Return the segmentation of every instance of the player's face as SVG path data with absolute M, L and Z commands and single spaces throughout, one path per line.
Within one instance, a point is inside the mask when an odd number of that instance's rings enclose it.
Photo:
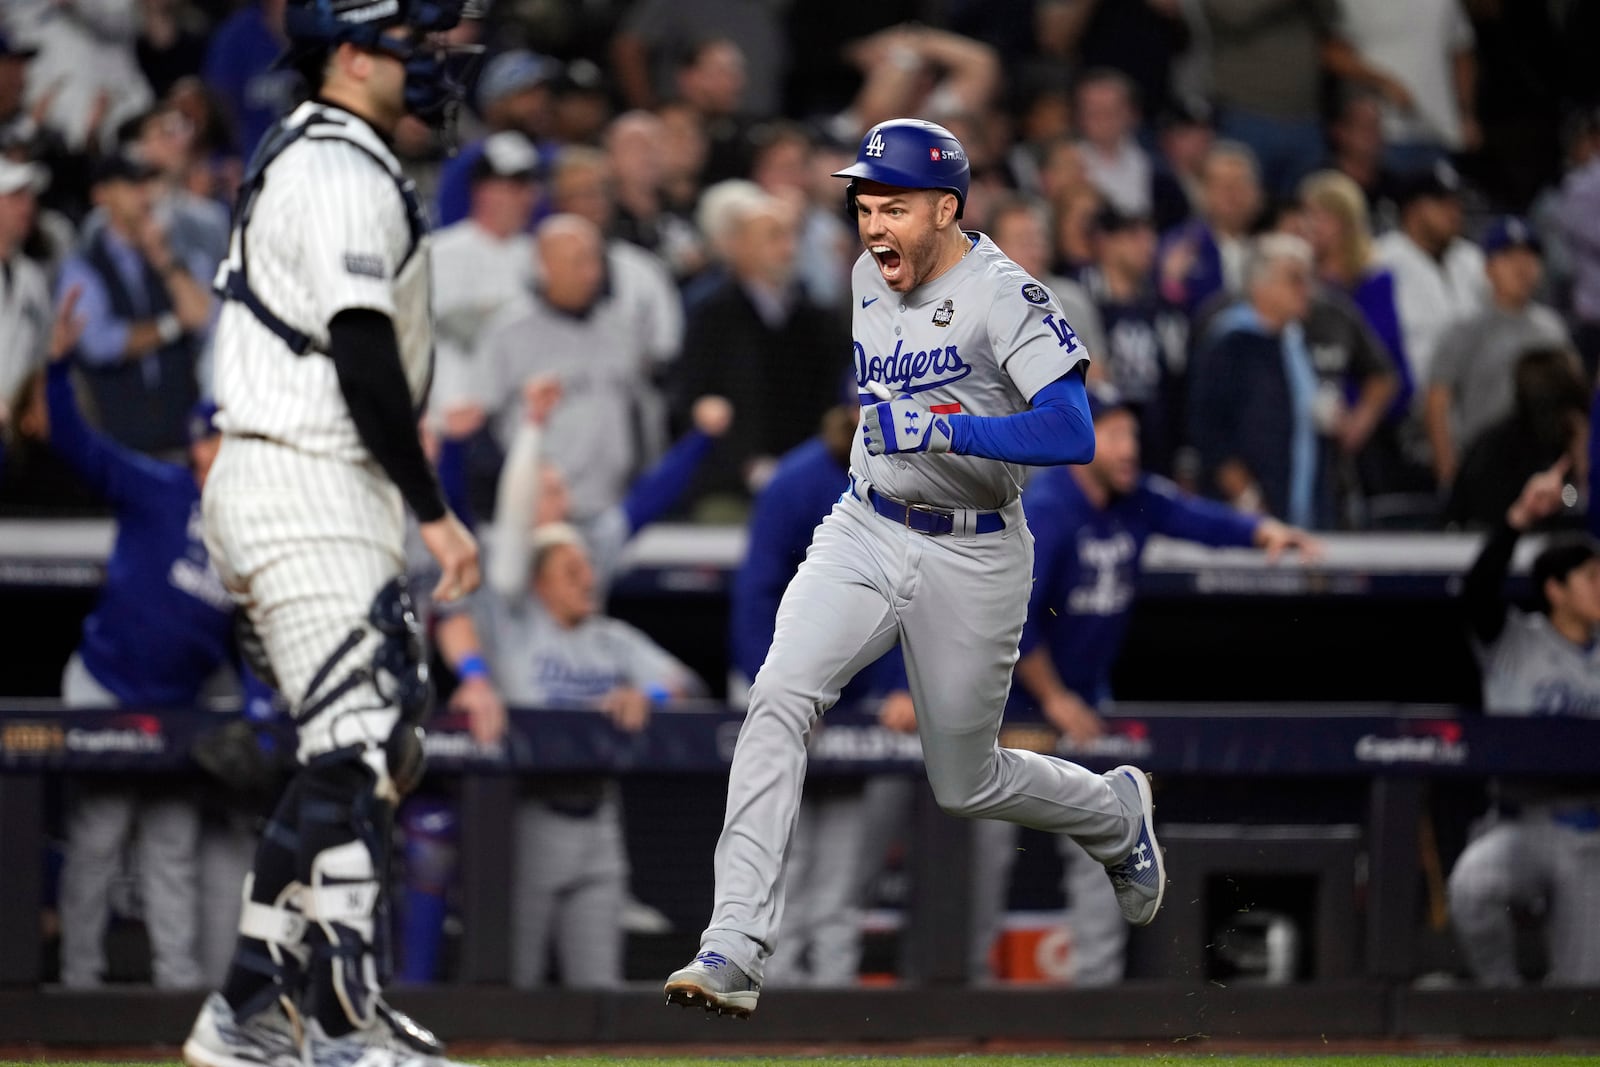
M 940 240 L 943 229 L 954 221 L 956 198 L 950 194 L 899 188 L 868 181 L 858 181 L 856 195 L 858 228 L 864 245 L 873 256 L 887 287 L 896 292 L 910 292 L 933 272 L 940 258 Z
M 1553 611 L 1566 612 L 1590 628 L 1600 627 L 1600 559 L 1591 559 L 1570 572 L 1564 581 L 1548 583 L 1547 587 Z
M 1095 455 L 1089 470 L 1109 492 L 1118 495 L 1125 495 L 1132 492 L 1136 485 L 1140 470 L 1138 424 L 1134 414 L 1125 410 L 1117 410 L 1103 416 L 1095 423 L 1096 445 Z
M 576 545 L 564 544 L 548 549 L 535 577 L 535 591 L 552 617 L 564 625 L 573 626 L 596 613 L 594 573 L 584 550 Z

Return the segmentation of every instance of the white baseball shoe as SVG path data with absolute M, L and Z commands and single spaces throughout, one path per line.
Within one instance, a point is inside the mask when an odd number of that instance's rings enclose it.
M 664 987 L 667 1003 L 688 1007 L 700 1006 L 707 1011 L 747 1019 L 755 1009 L 759 996 L 759 986 L 734 963 L 718 952 L 706 950 L 699 953 L 691 963 L 670 976 Z
M 369 1028 L 334 1037 L 327 1034 L 317 1020 L 311 1019 L 306 1022 L 306 1059 L 310 1067 L 465 1067 L 443 1056 L 419 1051 L 412 1035 L 398 1033 L 382 1020 Z
M 190 1067 L 304 1067 L 302 1040 L 296 1024 L 276 1001 L 269 1007 L 244 1020 L 239 1020 L 220 992 L 213 992 L 207 998 L 182 1049 L 182 1060 Z
M 1153 801 L 1147 775 L 1136 767 L 1124 764 L 1105 775 L 1125 808 L 1140 815 L 1140 830 L 1130 851 L 1122 857 L 1105 865 L 1123 916 L 1131 925 L 1142 926 L 1152 923 L 1161 906 L 1166 886 L 1164 858 L 1153 831 Z

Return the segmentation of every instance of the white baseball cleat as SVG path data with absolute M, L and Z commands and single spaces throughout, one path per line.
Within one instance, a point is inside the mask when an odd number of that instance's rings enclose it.
M 1125 808 L 1140 815 L 1140 830 L 1130 851 L 1122 857 L 1105 865 L 1123 915 L 1131 925 L 1144 926 L 1153 921 L 1161 906 L 1166 886 L 1164 858 L 1153 831 L 1153 802 L 1148 777 L 1136 767 L 1124 764 L 1105 775 Z
M 337 1036 L 328 1036 L 316 1019 L 309 1019 L 306 1024 L 306 1061 L 313 1067 L 465 1067 L 443 1056 L 420 1051 L 411 1035 L 399 1035 L 382 1020 L 369 1028 Z
M 207 998 L 182 1049 L 182 1060 L 190 1067 L 304 1067 L 301 1038 L 295 1023 L 277 1002 L 246 1019 L 239 1020 L 220 992 L 213 992 Z
M 747 1019 L 755 1009 L 759 995 L 759 985 L 729 959 L 714 951 L 706 950 L 699 953 L 691 963 L 670 976 L 664 987 L 667 1003 L 688 1007 L 700 1006 L 707 1011 Z

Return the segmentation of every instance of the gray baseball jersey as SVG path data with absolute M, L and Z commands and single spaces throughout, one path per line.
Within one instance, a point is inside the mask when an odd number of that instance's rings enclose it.
M 955 454 L 869 456 L 858 432 L 852 455 L 852 485 L 817 529 L 809 553 L 781 599 L 771 648 L 755 680 L 731 768 L 725 826 L 717 847 L 715 905 L 701 948 L 723 954 L 758 981 L 777 941 L 784 909 L 782 873 L 801 793 L 809 731 L 855 673 L 898 643 L 904 655 L 928 780 L 941 807 L 958 815 L 1009 821 L 1070 836 L 1101 863 L 1125 855 L 1138 833 L 1139 815 L 1124 808 L 1105 777 L 1053 757 L 995 746 L 1026 612 L 1034 547 L 1019 501 L 1021 466 Z M 855 374 L 865 403 L 877 402 L 865 387 L 874 380 L 935 410 L 998 418 L 1024 412 L 1033 396 L 1089 358 L 1051 292 L 1004 256 L 987 237 L 970 235 L 971 247 L 956 266 L 904 296 L 887 288 L 872 256 L 862 255 L 853 276 Z M 960 510 L 999 510 L 1002 527 L 991 532 L 926 535 L 879 513 L 870 505 L 863 481 L 886 496 Z
M 973 235 L 971 251 L 951 270 L 907 295 L 889 290 L 871 254 L 863 253 L 853 269 L 853 325 L 855 372 L 863 403 L 877 402 L 865 387 L 868 381 L 880 382 L 896 394 L 909 393 L 929 409 L 983 416 L 1005 416 L 1028 410 L 1030 397 L 1090 358 L 1052 293 L 1006 257 L 987 236 Z M 1018 497 L 1025 468 L 976 457 L 947 455 L 868 455 L 859 433 L 852 450 L 851 468 L 889 497 L 947 507 L 995 510 Z
M 557 624 L 533 596 L 510 598 L 485 593 L 481 598 L 486 649 L 495 677 L 507 702 L 518 707 L 587 705 L 617 687 L 660 688 L 697 692 L 704 688 L 692 671 L 634 627 L 617 619 L 596 615 L 569 629 Z
M 1498 637 L 1487 645 L 1474 640 L 1474 649 L 1482 668 L 1484 707 L 1489 714 L 1524 716 L 1551 714 L 1600 717 L 1600 646 L 1582 649 L 1555 631 L 1546 615 L 1512 608 L 1508 610 L 1505 625 Z

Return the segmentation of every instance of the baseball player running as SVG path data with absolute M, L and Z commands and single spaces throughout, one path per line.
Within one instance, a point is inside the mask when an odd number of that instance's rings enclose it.
M 442 574 L 435 595 L 447 601 L 468 594 L 479 582 L 477 544 L 445 504 L 416 432 L 433 362 L 426 218 L 387 141 L 406 112 L 433 121 L 447 118 L 459 89 L 442 35 L 463 17 L 462 0 L 297 0 L 286 10 L 287 64 L 298 69 L 314 94 L 265 137 L 242 184 L 229 251 L 216 282 L 226 301 L 216 330 L 216 392 L 224 438 L 202 498 L 207 542 L 225 584 L 246 612 L 263 668 L 288 700 L 298 727 L 300 767 L 263 834 L 244 893 L 238 947 L 222 990 L 209 996 L 182 1051 L 190 1067 L 285 1067 L 296 1064 L 416 1067 L 438 1060 L 435 1040 L 382 1002 L 379 984 L 387 969 L 386 873 L 393 809 L 422 773 L 420 723 L 432 696 L 404 574 L 404 509 L 409 507 Z
M 744 1016 L 754 1011 L 783 910 L 781 875 L 799 803 L 809 730 L 854 674 L 899 641 L 903 650 L 929 782 L 941 808 L 959 816 L 1000 819 L 1070 836 L 1108 869 L 1124 916 L 1138 926 L 1154 919 L 1166 879 L 1151 820 L 1151 796 L 1145 774 L 1127 765 L 1102 776 L 1058 759 L 995 745 L 1026 613 L 1033 552 L 1019 499 L 1021 466 L 1088 462 L 1095 437 L 1083 382 L 1087 355 L 1050 292 L 1005 257 L 988 237 L 959 228 L 970 176 L 965 150 L 947 130 L 929 122 L 901 118 L 874 126 L 862 140 L 855 164 L 840 172 L 865 248 L 852 273 L 854 361 L 864 408 L 851 459 L 850 486 L 815 533 L 810 552 L 782 598 L 771 648 L 754 682 L 731 770 L 724 828 L 715 852 L 715 909 L 696 958 L 665 983 L 667 1002 Z

